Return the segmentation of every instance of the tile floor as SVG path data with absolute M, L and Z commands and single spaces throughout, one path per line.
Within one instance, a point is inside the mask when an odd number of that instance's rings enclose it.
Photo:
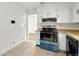
M 57 53 L 46 50 L 44 49 L 39 48 L 41 47 L 36 46 L 35 41 L 29 40 L 27 41 L 26 41 L 20 44 L 14 48 L 7 52 L 1 55 L 4 56 L 66 56 L 65 53 L 59 52 Z

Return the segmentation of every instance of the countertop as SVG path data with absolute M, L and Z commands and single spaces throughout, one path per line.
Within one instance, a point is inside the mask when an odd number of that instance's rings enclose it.
M 65 33 L 65 34 L 70 36 L 79 41 L 79 29 L 73 29 L 61 28 L 57 28 L 57 31 L 60 32 Z

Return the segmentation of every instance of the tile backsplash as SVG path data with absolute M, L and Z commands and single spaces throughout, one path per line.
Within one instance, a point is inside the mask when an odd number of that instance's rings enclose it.
M 79 29 L 79 23 L 57 23 L 57 24 L 53 24 L 56 25 L 57 28 L 69 28 L 69 29 Z M 38 28 L 42 28 L 42 25 L 46 25 L 46 24 L 42 24 L 42 23 L 38 24 L 38 26 L 37 26 Z M 48 24 L 47 25 L 48 25 Z M 50 25 L 50 24 L 49 24 Z
M 74 29 L 79 29 L 79 23 L 60 23 L 62 24 L 57 24 L 57 27 L 69 28 Z

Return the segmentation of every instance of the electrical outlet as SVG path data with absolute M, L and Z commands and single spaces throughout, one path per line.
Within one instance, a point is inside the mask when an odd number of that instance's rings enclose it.
M 76 12 L 76 14 L 79 14 L 79 9 L 77 9 Z

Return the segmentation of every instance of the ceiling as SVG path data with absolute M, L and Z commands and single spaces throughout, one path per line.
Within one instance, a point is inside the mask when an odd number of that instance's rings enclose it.
M 40 4 L 40 2 L 18 2 L 19 5 L 23 7 L 23 8 L 27 10 L 31 10 L 37 8 Z
M 60 2 L 59 3 L 57 2 L 18 2 L 16 3 L 25 9 L 29 11 L 30 10 L 36 9 L 38 7 L 42 4 L 42 5 L 45 4 L 53 4 L 57 5 L 58 4 L 59 5 L 64 4 L 69 5 L 67 4 L 71 4 L 71 2 L 62 2 L 64 3 Z

